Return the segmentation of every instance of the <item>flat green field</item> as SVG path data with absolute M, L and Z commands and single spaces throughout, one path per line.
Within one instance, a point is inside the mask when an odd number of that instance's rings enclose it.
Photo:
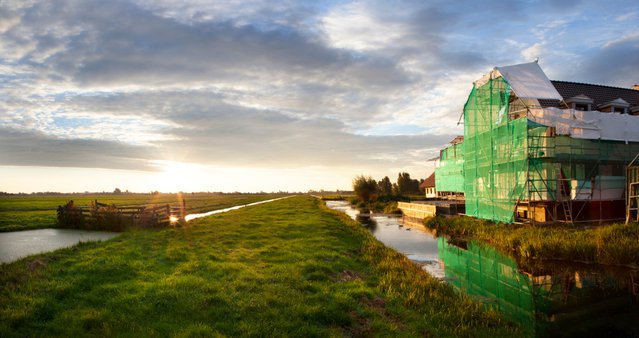
M 357 223 L 325 207 L 321 201 L 312 197 L 298 196 L 195 220 L 182 227 L 157 230 L 132 230 L 106 242 L 86 243 L 51 253 L 29 257 L 10 264 L 0 265 L 0 337 L 45 336 L 176 336 L 359 337 L 460 337 L 503 337 L 522 336 L 519 328 L 504 321 L 498 313 L 484 311 L 479 304 L 455 292 L 451 287 L 432 278 L 402 255 L 384 246 Z
M 133 206 L 149 204 L 173 204 L 178 205 L 183 198 L 186 203 L 187 213 L 194 213 L 203 212 L 275 198 L 281 196 L 273 194 L 244 194 L 186 193 L 184 194 L 95 194 L 27 195 L 18 195 L 0 196 L 0 231 L 8 231 L 52 227 L 56 227 L 56 207 L 66 204 L 69 200 L 73 200 L 76 205 L 87 205 L 92 201 L 97 200 L 102 203 L 115 204 L 119 206 Z

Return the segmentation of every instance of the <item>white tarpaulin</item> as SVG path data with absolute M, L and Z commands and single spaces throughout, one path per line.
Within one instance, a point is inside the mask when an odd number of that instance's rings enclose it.
M 550 99 L 555 100 L 563 100 L 561 96 L 536 62 L 500 67 L 494 68 L 510 85 L 515 94 L 520 98 Z
M 580 111 L 568 109 L 548 108 L 530 108 L 528 116 L 530 120 L 546 126 L 555 127 L 556 133 L 560 135 L 567 135 L 574 138 L 587 139 L 598 139 L 616 141 L 639 142 L 639 116 L 633 116 L 625 114 L 613 113 L 605 113 L 594 111 Z
M 552 84 L 538 64 L 536 62 L 500 67 L 495 67 L 491 72 L 480 79 L 474 82 L 476 88 L 480 87 L 486 83 L 491 79 L 502 77 L 508 82 L 512 89 L 519 98 L 526 99 L 544 99 L 561 100 L 563 99 Z

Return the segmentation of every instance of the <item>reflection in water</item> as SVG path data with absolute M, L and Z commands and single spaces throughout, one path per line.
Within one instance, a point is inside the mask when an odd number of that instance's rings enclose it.
M 327 206 L 342 211 L 365 225 L 375 237 L 386 245 L 406 254 L 411 260 L 421 263 L 430 274 L 440 278 L 490 307 L 498 309 L 511 319 L 521 323 L 531 336 L 570 337 L 639 337 L 639 269 L 615 269 L 566 263 L 536 262 L 520 266 L 511 258 L 486 245 L 470 242 L 452 243 L 443 238 L 435 238 L 418 227 L 403 226 L 397 218 L 371 216 L 357 219 L 358 211 L 342 201 L 328 201 Z
M 444 278 L 444 273 L 440 265 L 439 258 L 437 252 L 437 239 L 424 228 L 413 227 L 401 224 L 401 219 L 397 217 L 377 216 L 369 214 L 361 215 L 357 209 L 351 208 L 348 202 L 344 201 L 326 201 L 326 205 L 330 208 L 344 212 L 367 228 L 376 238 L 387 246 L 392 248 L 404 254 L 413 261 L 422 266 L 423 269 L 433 276 L 439 278 Z
M 513 319 L 523 324 L 534 336 L 639 336 L 639 310 L 637 292 L 638 270 L 624 269 L 613 272 L 600 267 L 559 264 L 539 264 L 530 272 L 524 272 L 513 259 L 488 246 L 471 242 L 464 248 L 449 243 L 443 238 L 439 238 L 439 255 L 445 265 L 446 281 L 490 306 L 498 309 Z
M 355 219 L 365 227 L 374 233 L 377 229 L 377 223 L 370 213 L 364 213 L 360 212 L 356 217 Z

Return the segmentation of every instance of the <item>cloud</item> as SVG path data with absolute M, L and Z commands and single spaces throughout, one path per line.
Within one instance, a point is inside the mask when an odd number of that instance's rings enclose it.
M 589 24 L 612 8 L 628 8 L 628 13 L 637 13 L 636 3 L 620 1 L 604 5 L 572 2 L 559 12 L 553 3 L 406 1 L 399 6 L 380 1 L 314 2 L 224 1 L 67 1 L 49 2 L 36 1 L 4 2 L 0 8 L 0 165 L 45 165 L 153 170 L 156 161 L 181 161 L 212 166 L 290 168 L 325 166 L 333 168 L 362 168 L 365 173 L 425 169 L 425 159 L 437 155 L 437 149 L 464 130 L 456 124 L 473 81 L 495 66 L 524 62 L 540 55 L 548 75 L 566 80 L 625 85 L 629 78 L 637 78 L 637 38 L 629 16 L 608 15 L 610 23 Z
M 68 139 L 53 138 L 41 133 L 27 132 L 21 132 L 9 129 L 0 128 L 0 165 L 21 166 L 83 167 L 88 168 L 101 168 L 139 170 L 149 171 L 155 169 L 150 162 L 156 154 L 156 149 L 148 147 L 134 146 L 121 143 L 96 140 Z
M 588 58 L 584 63 L 582 78 L 586 78 L 590 82 L 600 83 L 625 87 L 631 87 L 639 76 L 639 34 L 632 34 L 623 38 L 606 44 L 592 53 L 592 57 Z

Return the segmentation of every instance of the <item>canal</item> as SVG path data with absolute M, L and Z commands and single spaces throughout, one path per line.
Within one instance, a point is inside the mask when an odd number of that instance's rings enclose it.
M 378 240 L 404 254 L 410 259 L 423 266 L 424 270 L 489 307 L 497 309 L 510 319 L 520 323 L 531 336 L 574 337 L 639 337 L 639 270 L 634 269 L 581 264 L 572 262 L 531 262 L 521 267 L 514 258 L 503 254 L 490 246 L 476 242 L 450 243 L 443 237 L 436 238 L 423 227 L 402 224 L 401 218 L 380 216 L 362 215 L 345 201 L 326 201 L 328 207 L 345 212 L 368 229 Z
M 120 233 L 99 231 L 93 231 L 70 229 L 39 229 L 37 230 L 30 230 L 0 233 L 0 263 L 9 263 L 30 255 L 51 251 L 72 246 L 80 242 L 108 240 L 118 235 Z

